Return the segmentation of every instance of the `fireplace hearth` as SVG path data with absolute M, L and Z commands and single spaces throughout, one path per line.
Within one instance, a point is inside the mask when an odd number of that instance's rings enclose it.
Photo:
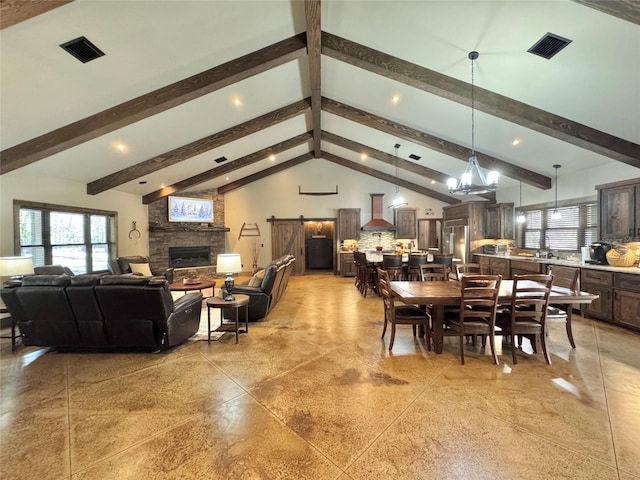
M 203 266 L 211 266 L 210 246 L 190 246 L 188 247 L 169 247 L 169 266 L 175 268 L 179 268 Z

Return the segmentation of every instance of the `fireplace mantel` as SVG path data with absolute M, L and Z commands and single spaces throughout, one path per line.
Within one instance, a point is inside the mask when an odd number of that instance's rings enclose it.
M 198 224 L 192 225 L 178 224 L 174 225 L 168 224 L 149 224 L 149 232 L 159 232 L 163 231 L 170 232 L 229 232 L 231 228 L 221 225 L 211 225 L 203 226 Z

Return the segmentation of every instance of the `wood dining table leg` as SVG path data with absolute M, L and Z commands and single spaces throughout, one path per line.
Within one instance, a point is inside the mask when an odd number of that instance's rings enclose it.
M 443 343 L 444 321 L 444 305 L 437 305 L 433 305 L 432 325 L 433 331 L 433 336 L 434 350 L 436 354 L 441 354 L 443 350 Z

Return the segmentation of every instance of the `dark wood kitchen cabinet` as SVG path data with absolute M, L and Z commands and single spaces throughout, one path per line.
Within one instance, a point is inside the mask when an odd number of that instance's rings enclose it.
M 340 252 L 340 272 L 343 277 L 352 276 L 356 276 L 356 268 L 355 266 L 353 252 Z
M 340 241 L 348 240 L 350 239 L 359 240 L 361 228 L 361 217 L 360 208 L 345 208 L 338 210 L 338 236 Z
M 457 204 L 443 207 L 443 220 L 445 228 L 448 222 L 458 222 L 462 221 L 469 226 L 469 241 L 472 242 L 486 238 L 484 232 L 484 223 L 483 214 L 485 202 L 464 202 Z
M 636 330 L 640 330 L 640 275 L 634 274 L 614 273 L 614 288 L 613 317 L 614 321 L 624 327 L 630 327 Z
M 613 273 L 611 272 L 587 269 L 581 269 L 581 273 L 580 280 L 581 290 L 598 295 L 600 297 L 589 304 L 582 304 L 582 316 L 586 315 L 603 320 L 611 322 L 613 315 Z
M 514 207 L 513 203 L 503 203 L 501 204 L 489 204 L 485 206 L 484 213 L 484 223 L 485 221 L 484 232 L 485 238 L 494 239 L 514 239 L 513 220 L 513 215 Z
M 395 236 L 399 239 L 417 239 L 417 218 L 416 209 L 412 208 L 399 208 L 394 210 L 394 221 L 396 228 Z
M 632 180 L 597 186 L 599 204 L 600 238 L 604 240 L 613 239 L 640 239 L 640 179 Z
M 475 261 L 480 264 L 480 269 L 482 274 L 495 275 L 502 275 L 502 279 L 510 279 L 510 260 L 506 258 L 502 258 L 479 256 L 474 256 Z

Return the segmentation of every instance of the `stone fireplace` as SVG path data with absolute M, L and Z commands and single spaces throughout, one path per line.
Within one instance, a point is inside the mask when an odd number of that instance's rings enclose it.
M 209 280 L 216 280 L 215 260 L 218 253 L 225 253 L 225 235 L 230 229 L 224 226 L 224 196 L 217 194 L 215 189 L 203 191 L 180 193 L 180 196 L 199 198 L 212 198 L 214 202 L 214 223 L 168 222 L 168 199 L 164 198 L 148 205 L 149 219 L 149 253 L 151 268 L 166 268 L 170 266 L 174 268 L 174 281 L 180 281 L 186 277 L 196 277 Z M 176 257 L 173 264 L 169 262 L 172 256 Z

